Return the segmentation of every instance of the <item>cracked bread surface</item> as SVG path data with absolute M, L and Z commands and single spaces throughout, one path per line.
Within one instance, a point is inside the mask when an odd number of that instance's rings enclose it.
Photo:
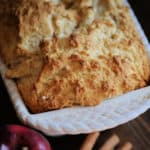
M 142 87 L 146 86 L 149 80 L 149 74 L 150 76 L 148 57 L 144 46 L 130 14 L 129 8 L 124 5 L 124 0 L 44 0 L 18 0 L 13 3 L 5 2 L 5 7 L 14 9 L 3 9 L 0 13 L 1 22 L 0 25 L 0 54 L 4 61 L 8 66 L 7 77 L 16 79 L 19 90 L 27 107 L 34 113 L 74 106 L 95 106 L 105 99 L 111 98 Z

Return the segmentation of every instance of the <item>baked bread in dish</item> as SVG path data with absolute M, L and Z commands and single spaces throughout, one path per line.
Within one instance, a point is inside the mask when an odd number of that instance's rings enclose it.
M 6 74 L 7 78 L 12 78 L 16 80 L 19 90 L 25 103 L 31 112 L 35 113 L 72 106 L 93 106 L 98 104 L 103 100 L 146 86 L 148 83 L 150 74 L 148 58 L 145 48 L 133 21 L 128 7 L 124 5 L 124 0 L 44 0 L 17 0 L 12 2 L 5 0 L 0 5 L 0 53 L 1 57 L 8 67 Z

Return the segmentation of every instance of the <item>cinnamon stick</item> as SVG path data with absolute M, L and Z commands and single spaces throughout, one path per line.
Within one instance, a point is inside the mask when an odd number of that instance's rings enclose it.
M 98 149 L 100 150 L 113 150 L 114 148 L 120 141 L 119 137 L 115 134 L 113 135 L 105 142 L 103 146 Z
M 130 150 L 134 147 L 133 146 L 130 142 L 126 142 L 121 148 L 118 149 L 121 150 Z
M 92 150 L 92 149 L 94 146 L 96 141 L 100 134 L 100 132 L 94 132 L 96 133 L 92 133 L 87 136 L 85 140 L 80 149 L 81 150 Z

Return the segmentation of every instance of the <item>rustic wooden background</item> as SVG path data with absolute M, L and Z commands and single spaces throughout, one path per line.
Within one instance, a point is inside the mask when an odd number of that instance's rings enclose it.
M 125 142 L 130 140 L 133 144 L 134 148 L 134 150 L 150 150 L 150 110 L 138 118 L 125 124 L 113 129 L 102 132 L 101 136 L 100 137 L 97 141 L 94 147 L 94 150 L 97 150 L 99 146 L 103 144 L 106 139 L 113 133 L 117 133 L 121 139 L 121 141 L 120 145 Z M 11 103 L 9 99 L 9 97 L 1 79 L 0 77 L 0 98 L 1 102 L 0 107 L 0 124 L 21 124 L 21 123 L 17 118 L 15 112 Z M 78 150 L 86 136 L 86 135 L 82 134 L 82 135 L 67 136 L 57 137 L 47 137 L 51 144 L 54 150 Z M 146 34 L 150 41 L 150 1 L 146 0 L 129 0 Z

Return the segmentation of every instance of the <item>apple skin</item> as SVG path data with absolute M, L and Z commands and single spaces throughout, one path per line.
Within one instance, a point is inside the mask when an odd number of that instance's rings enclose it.
M 28 147 L 28 150 L 52 150 L 52 149 L 48 141 L 39 133 L 33 130 L 26 127 L 25 127 L 18 125 L 6 125 L 1 127 L 0 128 L 0 150 L 14 150 L 18 149 L 22 150 L 22 147 Z

